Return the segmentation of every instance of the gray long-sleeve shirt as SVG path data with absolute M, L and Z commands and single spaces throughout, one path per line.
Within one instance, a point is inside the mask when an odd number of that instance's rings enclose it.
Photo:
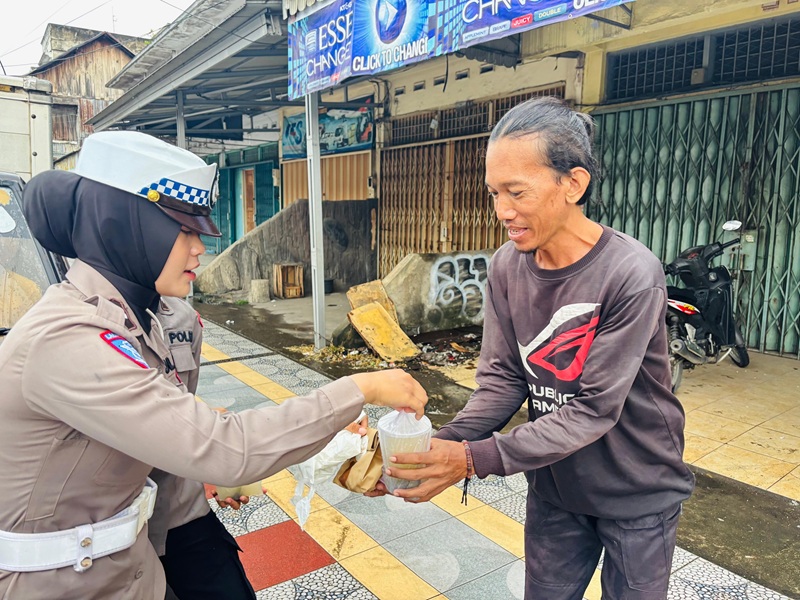
M 524 470 L 536 495 L 571 512 L 613 519 L 634 518 L 658 512 L 687 498 L 693 489 L 694 478 L 682 460 L 684 412 L 671 390 L 665 321 L 666 289 L 661 264 L 644 245 L 625 235 L 606 227 L 599 241 L 585 257 L 564 269 L 549 270 L 538 269 L 532 254 L 519 253 L 509 242 L 494 255 L 489 272 L 483 342 L 477 376 L 479 386 L 464 409 L 435 435 L 441 439 L 470 440 L 477 474 L 482 477 L 491 474 L 509 475 Z M 498 433 L 527 399 L 530 421 L 504 434 Z

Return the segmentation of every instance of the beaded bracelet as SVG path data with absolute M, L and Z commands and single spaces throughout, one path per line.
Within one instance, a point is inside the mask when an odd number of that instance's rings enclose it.
M 467 471 L 465 479 L 463 483 L 463 491 L 461 503 L 467 506 L 468 492 L 468 487 L 471 477 L 475 475 L 474 465 L 471 450 L 467 441 L 463 439 L 462 443 L 464 446 L 466 457 L 466 461 Z

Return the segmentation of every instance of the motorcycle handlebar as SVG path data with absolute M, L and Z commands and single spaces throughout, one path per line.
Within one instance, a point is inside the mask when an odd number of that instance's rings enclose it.
M 736 245 L 740 243 L 740 240 L 737 238 L 721 244 L 721 249 L 724 249 L 731 246 Z

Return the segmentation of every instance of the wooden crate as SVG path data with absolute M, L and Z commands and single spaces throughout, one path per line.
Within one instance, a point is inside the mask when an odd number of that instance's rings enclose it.
M 295 298 L 304 296 L 303 277 L 303 265 L 300 263 L 275 263 L 273 266 L 273 293 L 275 297 L 282 298 Z
M 283 290 L 284 294 L 283 298 L 295 298 L 303 296 L 303 290 L 301 286 L 291 285 L 286 285 Z

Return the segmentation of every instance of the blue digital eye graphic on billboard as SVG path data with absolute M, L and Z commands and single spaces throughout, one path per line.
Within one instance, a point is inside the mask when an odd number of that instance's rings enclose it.
M 396 40 L 400 33 L 405 22 L 408 10 L 408 6 L 406 0 L 377 0 L 376 5 L 375 16 L 376 26 L 380 40 L 385 44 L 389 44 Z

